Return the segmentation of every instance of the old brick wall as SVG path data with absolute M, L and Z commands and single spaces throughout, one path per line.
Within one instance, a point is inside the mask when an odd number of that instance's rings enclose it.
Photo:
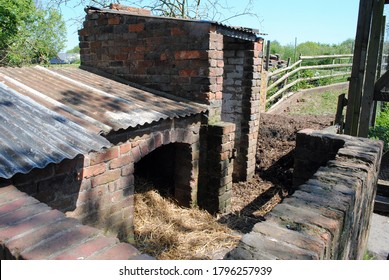
M 191 100 L 209 105 L 208 122 L 212 124 L 221 121 L 234 123 L 236 127 L 235 149 L 238 151 L 234 169 L 234 181 L 251 179 L 255 172 L 255 159 L 259 122 L 260 94 L 263 40 L 257 37 L 254 41 L 230 37 L 234 30 L 210 22 L 196 21 L 138 15 L 112 11 L 95 11 L 89 10 L 83 27 L 80 31 L 81 66 L 97 69 L 120 77 L 132 82 Z
M 34 170 L 27 174 L 19 174 L 2 183 L 15 185 L 18 189 L 32 196 L 53 208 L 65 212 L 67 216 L 76 218 L 86 224 L 103 229 L 106 233 L 119 234 L 120 240 L 128 240 L 133 235 L 134 187 L 134 164 L 161 146 L 173 143 L 179 143 L 186 146 L 186 153 L 175 159 L 167 158 L 166 161 L 179 161 L 175 164 L 179 167 L 176 172 L 181 174 L 175 182 L 175 197 L 179 203 L 185 206 L 195 205 L 197 201 L 199 160 L 200 152 L 200 136 L 201 116 L 197 115 L 183 119 L 164 120 L 159 123 L 136 129 L 108 135 L 108 139 L 113 143 L 112 147 L 101 152 L 92 152 L 87 155 L 81 155 L 71 160 L 65 160 L 58 164 L 51 164 L 42 170 Z M 181 154 L 182 150 L 177 153 Z
M 199 198 L 199 205 L 203 208 L 212 213 L 223 212 L 230 210 L 232 194 L 232 184 L 233 164 L 236 153 L 234 148 L 235 130 L 235 125 L 231 123 L 219 122 L 205 127 L 203 133 L 206 139 L 201 142 L 203 151 L 207 156 L 204 158 L 201 171 L 203 175 L 200 179 Z
M 86 16 L 84 27 L 79 31 L 81 62 L 82 66 L 94 67 L 101 70 L 121 77 L 132 82 L 202 103 L 208 104 L 210 99 L 215 98 L 216 93 L 211 94 L 209 72 L 209 56 L 213 57 L 214 53 L 209 53 L 210 24 L 168 18 L 148 17 L 118 13 L 103 13 L 90 11 Z
M 243 236 L 240 245 L 229 254 L 228 258 L 237 259 L 362 259 L 365 252 L 376 190 L 376 186 L 383 146 L 381 142 L 342 135 L 337 135 L 309 130 L 304 130 L 299 133 L 297 137 L 294 175 L 296 188 L 295 192 L 278 205 L 265 217 L 266 221 L 256 224 L 251 232 Z
M 262 64 L 262 42 L 247 42 L 239 39 L 224 37 L 224 73 L 221 117 L 223 121 L 235 123 L 236 127 L 235 148 L 237 151 L 237 157 L 234 164 L 234 181 L 247 180 L 253 176 L 255 172 L 255 163 L 256 147 L 259 129 L 260 91 Z

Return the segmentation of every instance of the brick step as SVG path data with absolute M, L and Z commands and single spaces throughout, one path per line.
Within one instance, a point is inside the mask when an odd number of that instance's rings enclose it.
M 105 237 L 100 230 L 89 226 L 82 225 L 78 220 L 66 217 L 64 213 L 53 209 L 30 196 L 20 191 L 14 186 L 10 185 L 0 189 L 0 259 L 19 259 L 32 260 L 55 259 L 70 260 L 85 259 L 116 260 L 139 259 L 149 259 L 150 257 L 143 255 L 134 247 L 127 243 L 122 243 L 116 238 Z

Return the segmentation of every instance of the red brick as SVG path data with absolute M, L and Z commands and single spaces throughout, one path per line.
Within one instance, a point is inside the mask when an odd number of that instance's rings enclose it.
M 121 175 L 123 176 L 127 176 L 134 173 L 134 164 L 132 163 L 126 166 L 121 169 Z
M 10 191 L 18 190 L 17 189 L 16 187 L 12 185 L 7 185 L 9 186 L 1 187 L 0 190 L 0 196 L 1 196 L 6 193 Z
M 41 203 L 37 204 L 34 204 L 23 207 L 15 211 L 13 211 L 5 215 L 1 215 L 0 218 L 0 228 L 9 226 L 13 224 L 15 224 L 22 220 L 26 219 L 40 213 L 45 212 L 49 210 L 51 210 L 52 209 L 45 204 Z
M 160 61 L 165 61 L 169 58 L 168 57 L 166 53 L 162 53 L 160 56 Z
M 108 20 L 108 24 L 111 25 L 118 25 L 120 22 L 120 18 L 118 17 L 112 17 L 114 18 L 109 18 Z
M 106 151 L 99 153 L 91 154 L 90 165 L 95 165 L 100 163 L 105 162 L 118 157 L 119 155 L 119 151 L 118 147 L 113 147 L 111 148 L 106 150 Z
M 219 77 L 223 76 L 224 71 L 223 68 L 209 68 L 209 76 L 212 77 L 216 77 L 221 76 Z
M 130 258 L 140 254 L 140 252 L 133 246 L 129 244 L 125 243 L 119 243 L 111 248 L 97 255 L 93 256 L 87 259 L 94 260 L 127 260 Z
M 115 159 L 112 160 L 110 164 L 110 169 L 114 169 L 122 167 L 131 163 L 132 161 L 132 157 L 130 155 L 126 155 L 119 158 Z
M 88 29 L 84 28 L 80 30 L 79 30 L 78 34 L 80 35 L 78 36 L 87 36 L 89 32 L 88 33 Z
M 140 23 L 141 24 L 131 24 L 128 26 L 128 30 L 131 32 L 140 32 L 144 30 L 144 24 Z
M 118 61 L 123 61 L 127 60 L 128 56 L 127 54 L 119 54 L 115 55 L 115 60 Z
M 222 100 L 222 97 L 223 95 L 221 91 L 217 92 L 215 94 L 215 99 L 218 100 Z
M 174 27 L 172 28 L 171 29 L 171 35 L 173 36 L 177 36 L 184 35 L 185 33 L 185 32 L 182 28 Z
M 28 196 L 27 195 L 27 194 L 16 189 L 16 188 L 14 189 L 9 189 L 9 191 L 0 195 L 0 205 L 7 204 L 12 201 L 16 200 L 20 198 Z
M 144 157 L 149 153 L 149 150 L 148 141 L 142 141 L 140 144 L 140 146 L 141 156 Z
M 96 49 L 101 48 L 102 43 L 99 41 L 92 41 L 90 44 L 90 48 L 92 49 Z
M 21 253 L 21 258 L 29 260 L 36 260 L 49 259 L 56 255 L 67 248 L 78 244 L 82 244 L 86 240 L 98 235 L 100 233 L 97 229 L 87 226 L 81 226 L 76 227 L 55 238 L 43 243 L 40 245 L 29 251 Z
M 110 170 L 105 172 L 105 173 L 92 178 L 91 182 L 92 184 L 92 188 L 94 188 L 97 186 L 109 183 L 110 182 L 114 181 L 120 178 L 121 172 L 122 171 L 118 169 L 116 170 Z
M 131 142 L 127 142 L 121 145 L 120 146 L 120 155 L 126 154 L 130 152 L 132 147 L 132 143 Z
M 99 163 L 101 164 L 94 165 L 83 169 L 83 178 L 88 178 L 96 176 L 102 174 L 106 171 L 106 163 Z
M 108 185 L 108 189 L 110 192 L 114 192 L 120 190 L 122 190 L 134 185 L 134 176 L 132 175 L 128 175 L 130 176 L 122 177 L 118 180 L 109 184 Z
M 179 71 L 179 75 L 183 77 L 194 77 L 198 76 L 198 74 L 197 70 L 193 69 L 184 69 Z
M 0 215 L 3 215 L 10 212 L 15 211 L 21 207 L 33 204 L 38 204 L 39 202 L 39 201 L 29 196 L 25 196 L 23 197 L 22 197 L 9 203 L 4 204 L 0 206 Z
M 57 210 L 52 210 L 50 211 L 41 213 L 32 217 L 32 218 L 17 224 L 10 225 L 9 227 L 0 230 L 0 239 L 3 243 L 7 240 L 12 238 L 12 239 L 22 234 L 33 232 L 46 225 L 66 218 L 64 214 Z M 23 237 L 20 238 L 23 239 Z
M 108 248 L 111 247 L 118 242 L 118 240 L 114 238 L 102 237 L 98 237 L 91 240 L 89 240 L 84 243 L 80 245 L 70 249 L 55 257 L 54 259 L 57 260 L 76 260 L 85 259 L 92 256 L 94 254 L 98 253 L 98 252 Z
M 181 60 L 196 59 L 201 58 L 202 54 L 199 50 L 195 50 L 187 51 L 189 50 L 185 50 L 183 51 L 176 51 L 175 54 L 175 59 L 177 60 Z
M 160 133 L 156 133 L 153 135 L 154 141 L 154 145 L 155 149 L 161 147 L 163 145 L 162 134 Z
M 151 15 L 151 11 L 146 9 L 139 8 L 127 6 L 119 4 L 110 4 L 109 8 L 115 10 L 123 11 L 127 11 L 133 13 L 135 13 L 141 15 Z
M 56 234 L 69 229 L 80 224 L 76 220 L 67 218 L 69 219 L 62 220 L 54 224 L 49 225 L 32 232 L 19 238 L 8 241 L 5 245 L 8 249 L 11 254 L 16 257 L 14 258 L 19 258 L 21 252 L 32 249 L 36 246 L 48 241 L 50 239 Z
M 132 155 L 133 162 L 136 162 L 140 160 L 142 156 L 141 153 L 139 146 L 134 147 L 131 151 L 131 155 Z

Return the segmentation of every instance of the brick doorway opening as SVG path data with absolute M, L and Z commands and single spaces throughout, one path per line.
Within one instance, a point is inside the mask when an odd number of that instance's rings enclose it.
M 154 187 L 162 196 L 172 198 L 179 206 L 190 207 L 192 203 L 192 192 L 190 183 L 192 179 L 192 158 L 190 144 L 173 143 L 159 148 L 148 154 L 135 164 L 135 170 L 134 174 L 135 178 L 135 192 L 142 192 L 146 183 L 146 188 Z

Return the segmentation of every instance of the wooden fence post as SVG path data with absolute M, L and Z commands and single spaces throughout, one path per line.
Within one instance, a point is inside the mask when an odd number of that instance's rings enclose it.
M 265 113 L 266 109 L 267 92 L 268 78 L 268 72 L 266 71 L 262 71 L 261 77 L 261 81 L 260 98 L 260 113 Z
M 359 119 L 359 124 L 358 137 L 367 137 L 373 113 L 373 103 L 375 80 L 376 82 L 377 67 L 382 28 L 381 27 L 384 8 L 384 0 L 374 1 L 373 4 L 372 23 L 370 39 L 368 50 L 368 58 L 367 62 L 366 69 L 365 81 L 362 94 L 361 111 Z

